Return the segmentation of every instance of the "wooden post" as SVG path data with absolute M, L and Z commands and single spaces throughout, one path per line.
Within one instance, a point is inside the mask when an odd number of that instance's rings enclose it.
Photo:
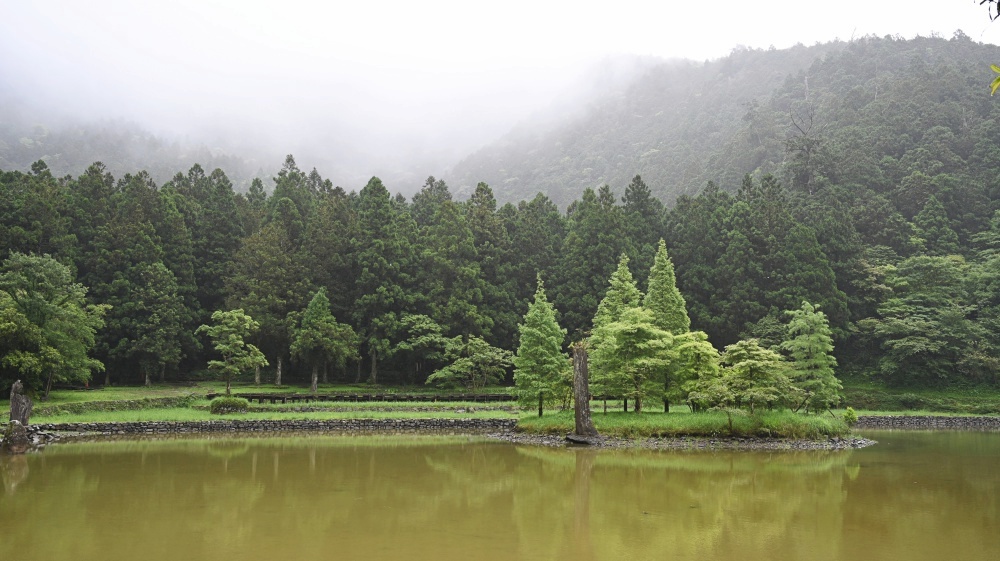
M 574 388 L 575 422 L 575 434 L 581 436 L 598 436 L 598 433 L 592 422 L 590 408 L 589 381 L 587 353 L 584 342 L 577 342 L 573 346 Z

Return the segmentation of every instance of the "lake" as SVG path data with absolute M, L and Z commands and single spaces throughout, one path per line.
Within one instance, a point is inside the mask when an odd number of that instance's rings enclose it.
M 476 437 L 394 436 L 327 436 L 156 440 L 64 443 L 24 457 L 0 457 L 0 560 L 49 561 L 262 560 L 559 560 L 669 559 L 674 560 L 997 560 L 1000 550 L 1000 433 L 958 432 L 865 432 L 880 443 L 864 450 L 767 452 L 550 449 L 486 441 Z

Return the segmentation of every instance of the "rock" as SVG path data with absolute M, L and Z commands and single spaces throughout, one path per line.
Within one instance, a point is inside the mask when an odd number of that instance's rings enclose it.
M 565 436 L 566 441 L 574 444 L 587 445 L 592 445 L 598 443 L 598 439 L 590 436 L 580 435 L 570 433 Z
M 11 454 L 22 454 L 32 447 L 32 440 L 24 426 L 18 420 L 12 420 L 7 426 L 4 432 L 2 444 L 0 444 L 0 452 Z

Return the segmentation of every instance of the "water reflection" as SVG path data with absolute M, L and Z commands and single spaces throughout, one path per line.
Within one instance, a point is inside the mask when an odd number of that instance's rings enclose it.
M 1000 552 L 995 530 L 998 514 L 1000 434 L 924 433 L 879 436 L 880 446 L 860 451 L 792 452 L 680 452 L 568 450 L 513 446 L 465 437 L 335 437 L 87 443 L 60 445 L 26 457 L 0 458 L 5 493 L 0 497 L 0 559 L 274 559 L 578 559 L 892 559 L 995 559 Z

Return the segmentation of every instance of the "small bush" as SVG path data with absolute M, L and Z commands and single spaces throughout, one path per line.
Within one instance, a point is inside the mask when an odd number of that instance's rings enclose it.
M 845 411 L 843 415 L 843 420 L 848 427 L 852 427 L 858 422 L 858 418 L 856 412 L 852 407 L 848 406 Z
M 904 393 L 899 396 L 899 403 L 903 408 L 911 410 L 917 410 L 923 408 L 926 404 L 925 400 L 920 396 L 912 393 Z
M 236 397 L 220 397 L 212 400 L 210 409 L 212 414 L 244 413 L 248 411 L 249 405 L 248 399 Z

